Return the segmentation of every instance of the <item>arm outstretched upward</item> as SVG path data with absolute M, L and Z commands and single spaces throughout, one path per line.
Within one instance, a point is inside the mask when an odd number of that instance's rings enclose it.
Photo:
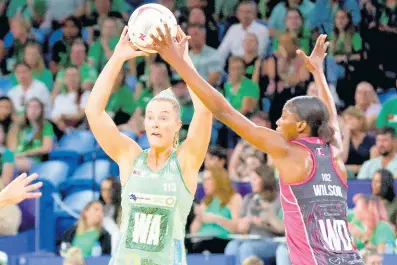
M 119 41 L 112 56 L 100 74 L 89 97 L 85 110 L 86 115 L 91 129 L 96 139 L 105 152 L 119 165 L 121 171 L 120 174 L 122 184 L 126 183 L 128 176 L 128 172 L 122 172 L 129 170 L 129 161 L 134 161 L 142 150 L 136 142 L 120 132 L 110 116 L 106 113 L 105 109 L 117 77 L 124 63 L 128 60 L 138 56 L 145 55 L 145 53 L 140 51 L 135 50 L 128 38 L 127 27 L 125 27 L 122 33 Z
M 261 150 L 269 154 L 274 158 L 285 157 L 289 149 L 289 145 L 280 134 L 275 131 L 256 125 L 232 107 L 224 97 L 195 71 L 194 67 L 185 60 L 181 54 L 180 49 L 187 41 L 186 37 L 178 43 L 174 43 L 171 38 L 169 28 L 165 25 L 165 34 L 158 28 L 159 39 L 152 35 L 151 36 L 157 46 L 157 49 L 163 58 L 175 68 L 179 74 L 185 81 L 207 108 L 213 113 L 215 117 L 228 126 L 243 138 Z

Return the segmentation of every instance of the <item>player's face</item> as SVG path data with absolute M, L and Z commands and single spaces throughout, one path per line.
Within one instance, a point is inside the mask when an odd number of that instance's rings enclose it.
M 211 174 L 207 169 L 203 174 L 203 185 L 204 191 L 206 195 L 213 195 L 215 192 L 215 184 L 213 178 Z
M 145 124 L 145 128 L 150 145 L 153 148 L 158 148 L 170 146 L 174 145 L 175 138 L 178 133 L 181 126 L 181 122 L 171 102 L 160 100 L 154 100 L 149 103 L 146 109 Z
M 373 177 L 371 185 L 372 187 L 372 194 L 375 195 L 379 195 L 381 191 L 382 179 L 381 175 L 380 173 L 376 173 Z
M 298 136 L 298 118 L 296 114 L 291 112 L 286 108 L 284 106 L 281 117 L 277 120 L 276 124 L 277 126 L 276 131 L 282 135 L 284 139 L 288 141 L 295 140 Z
M 378 255 L 375 255 L 367 257 L 367 261 L 366 261 L 365 265 L 382 265 L 382 257 Z

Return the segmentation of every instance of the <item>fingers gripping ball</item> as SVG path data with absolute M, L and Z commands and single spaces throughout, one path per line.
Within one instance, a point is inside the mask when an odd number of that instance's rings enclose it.
M 165 32 L 163 24 L 167 24 L 170 28 L 171 37 L 174 39 L 176 38 L 178 32 L 176 19 L 172 12 L 167 8 L 159 4 L 146 4 L 136 9 L 131 16 L 128 23 L 128 31 L 129 37 L 132 43 L 138 48 L 143 51 L 150 53 L 156 53 L 156 51 L 152 48 L 154 44 L 150 35 L 151 33 L 158 38 L 158 35 L 156 27 L 160 27 L 165 35 Z

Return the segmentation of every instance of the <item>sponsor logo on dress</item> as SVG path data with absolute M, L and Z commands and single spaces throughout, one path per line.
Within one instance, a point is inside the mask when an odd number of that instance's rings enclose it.
M 155 195 L 151 194 L 135 193 L 129 193 L 128 198 L 129 196 L 130 202 L 130 203 L 135 204 L 140 204 L 153 205 L 163 207 L 174 207 L 176 202 L 176 198 L 175 196 Z

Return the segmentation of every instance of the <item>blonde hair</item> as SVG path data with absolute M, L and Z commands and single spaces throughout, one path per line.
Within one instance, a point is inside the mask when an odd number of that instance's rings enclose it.
M 77 228 L 76 231 L 78 234 L 81 233 L 85 232 L 87 229 L 87 224 L 85 214 L 86 210 L 87 211 L 96 203 L 97 203 L 101 205 L 103 203 L 98 200 L 94 200 L 94 201 L 89 202 L 83 209 L 81 213 L 77 224 Z M 96 225 L 95 229 L 100 232 L 102 229 L 102 223 L 100 223 Z
M 215 194 L 211 195 L 207 195 L 203 198 L 203 202 L 206 206 L 210 205 L 214 198 L 215 197 L 219 198 L 220 202 L 220 206 L 223 207 L 229 204 L 229 203 L 236 192 L 236 191 L 233 186 L 228 173 L 223 167 L 221 168 L 210 168 L 205 171 L 209 172 L 214 183 L 215 187 Z
M 67 251 L 66 256 L 64 260 L 64 265 L 84 265 L 86 264 L 81 251 L 79 248 L 73 247 Z
M 264 265 L 264 262 L 260 259 L 258 257 L 252 256 L 247 258 L 246 258 L 243 263 L 242 265 Z
M 39 57 L 36 63 L 37 64 L 33 66 L 32 70 L 34 71 L 38 70 L 39 71 L 43 71 L 45 68 L 45 64 L 42 52 L 41 47 L 38 43 L 32 42 L 26 45 L 25 50 L 28 48 L 32 48 L 36 49 L 36 51 L 39 55 Z
M 346 115 L 351 116 L 361 121 L 363 125 L 362 124 L 361 131 L 366 132 L 368 129 L 365 113 L 361 110 L 353 106 L 349 106 L 343 113 L 343 117 L 344 116 Z

